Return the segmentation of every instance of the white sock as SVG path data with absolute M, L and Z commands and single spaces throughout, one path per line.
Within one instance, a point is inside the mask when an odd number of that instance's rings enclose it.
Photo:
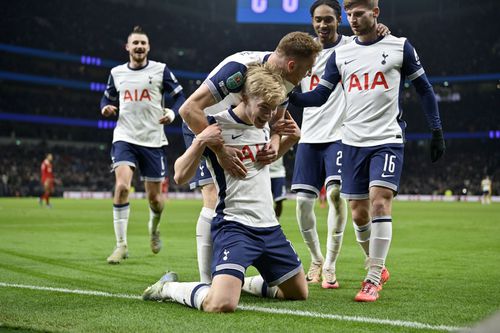
M 346 200 L 340 197 L 340 185 L 333 185 L 328 188 L 327 193 L 327 197 L 329 208 L 328 217 L 327 251 L 325 260 L 324 269 L 328 269 L 335 272 L 336 261 L 340 252 L 341 246 L 342 246 L 343 236 L 347 220 L 347 204 Z
M 381 216 L 372 218 L 372 230 L 370 239 L 369 260 L 369 269 L 366 279 L 371 281 L 376 284 L 380 283 L 381 272 L 385 264 L 385 262 L 389 249 L 392 237 L 392 220 L 391 216 Z
M 201 211 L 197 222 L 196 229 L 197 255 L 198 265 L 200 276 L 200 281 L 204 283 L 211 283 L 211 266 L 213 250 L 212 246 L 211 229 L 211 222 L 215 213 L 215 210 L 205 207 L 203 207 Z
M 150 216 L 148 224 L 149 233 L 150 235 L 154 232 L 156 232 L 159 228 L 160 221 L 162 213 L 163 212 L 154 212 L 150 205 L 149 210 L 149 214 Z
M 114 228 L 117 246 L 127 245 L 127 229 L 130 211 L 130 207 L 129 203 L 120 205 L 114 204 L 113 207 L 113 214 Z
M 298 193 L 297 198 L 296 213 L 300 231 L 305 242 L 311 254 L 312 261 L 316 263 L 323 263 L 324 259 L 321 252 L 316 226 L 316 217 L 314 211 L 314 209 L 316 198 L 308 196 L 303 193 Z
M 161 294 L 163 298 L 167 298 L 172 299 L 177 302 L 197 309 L 202 310 L 202 306 L 203 302 L 207 295 L 210 289 L 210 286 L 206 284 L 198 282 L 167 282 L 163 287 Z
M 243 285 L 242 290 L 248 293 L 259 297 L 276 298 L 278 290 L 278 286 L 269 287 L 263 279 L 261 275 L 256 275 L 258 276 L 245 277 Z
M 369 254 L 370 240 L 371 230 L 372 225 L 371 221 L 364 225 L 360 226 L 358 226 L 353 220 L 353 224 L 357 241 L 368 258 Z

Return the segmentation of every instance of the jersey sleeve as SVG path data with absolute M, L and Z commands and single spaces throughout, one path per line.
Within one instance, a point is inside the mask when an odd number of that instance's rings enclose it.
M 289 98 L 291 103 L 297 106 L 302 107 L 321 106 L 326 102 L 340 80 L 341 77 L 338 68 L 336 64 L 336 55 L 334 51 L 327 62 L 324 73 L 317 87 L 313 90 L 309 92 L 305 93 L 294 93 L 290 94 Z
M 404 50 L 402 70 L 402 74 L 406 76 L 412 83 L 415 87 L 422 100 L 423 109 L 429 128 L 433 130 L 442 128 L 439 111 L 436 98 L 432 86 L 429 81 L 422 66 L 417 52 L 407 39 L 404 45 Z
M 210 90 L 216 101 L 219 102 L 226 97 L 230 93 L 237 93 L 241 91 L 243 86 L 244 80 L 244 76 L 247 70 L 247 68 L 244 64 L 232 61 L 225 64 L 215 73 L 204 81 Z
M 119 102 L 118 93 L 115 86 L 113 76 L 114 75 L 110 74 L 108 80 L 103 96 L 101 99 L 100 103 L 100 107 L 101 109 L 105 107 L 107 105 L 113 105 L 118 107 Z
M 182 87 L 179 83 L 175 76 L 165 64 L 163 75 L 162 85 L 163 83 L 163 90 L 165 94 L 169 94 L 170 96 L 174 96 L 179 93 L 182 92 L 183 88 Z

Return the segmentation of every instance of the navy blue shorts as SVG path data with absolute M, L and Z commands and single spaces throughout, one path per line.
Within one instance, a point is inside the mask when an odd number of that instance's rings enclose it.
M 246 226 L 237 222 L 223 220 L 219 215 L 213 219 L 211 229 L 213 244 L 212 277 L 219 274 L 226 274 L 234 276 L 244 281 L 244 276 L 247 268 L 251 265 L 255 267 L 269 286 L 275 286 L 280 284 L 294 276 L 302 269 L 302 264 L 297 254 L 291 244 L 286 238 L 280 226 L 265 228 L 257 228 Z
M 291 190 L 295 192 L 302 190 L 306 190 L 314 192 L 318 197 L 322 187 L 332 180 L 340 183 L 341 177 L 342 155 L 342 143 L 340 140 L 329 143 L 317 143 L 313 144 L 307 143 L 300 143 L 297 149 Z
M 189 185 L 192 190 L 205 185 L 214 183 L 212 176 L 206 164 L 206 160 L 202 159 L 200 162 L 199 167 L 197 171 L 195 176 L 190 180 Z M 183 136 L 186 148 L 190 147 L 195 137 L 194 133 L 191 131 L 185 122 L 183 122 L 182 127 Z
M 128 165 L 134 168 L 139 168 L 141 177 L 141 180 L 156 182 L 162 182 L 167 175 L 167 158 L 163 147 L 157 148 L 146 147 L 137 145 L 122 141 L 117 141 L 112 144 L 111 155 L 113 171 L 117 166 L 124 165 Z
M 356 147 L 343 144 L 343 151 L 342 180 L 341 197 L 348 199 L 359 200 L 368 199 L 369 195 L 369 188 L 373 186 L 379 186 L 388 188 L 397 193 L 403 166 L 404 148 L 403 144 L 388 144 L 370 147 Z
M 271 187 L 274 201 L 276 202 L 286 200 L 286 179 L 285 177 L 282 177 L 278 178 L 271 178 Z

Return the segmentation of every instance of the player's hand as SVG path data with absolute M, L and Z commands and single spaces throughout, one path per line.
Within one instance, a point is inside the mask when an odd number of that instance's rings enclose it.
M 270 164 L 276 160 L 278 155 L 278 151 L 271 142 L 268 142 L 256 155 L 256 160 L 260 163 L 266 165 L 266 164 Z
M 219 146 L 223 145 L 224 141 L 222 136 L 220 127 L 219 127 L 217 123 L 210 125 L 203 130 L 202 132 L 197 135 L 195 139 L 199 141 L 205 145 L 206 146 Z
M 445 150 L 445 143 L 443 134 L 442 129 L 436 129 L 432 130 L 432 137 L 430 145 L 431 159 L 433 163 L 437 161 L 444 154 Z
M 284 119 L 281 119 L 274 123 L 272 127 L 272 132 L 284 136 L 290 136 L 294 138 L 298 141 L 301 135 L 301 132 L 299 127 L 290 114 L 287 109 L 285 112 Z
M 392 34 L 388 27 L 381 23 L 378 23 L 376 29 L 378 37 L 379 36 L 384 36 Z
M 118 109 L 116 106 L 112 105 L 106 105 L 101 111 L 101 112 L 104 117 L 116 116 L 116 113 Z
M 245 178 L 247 171 L 242 161 L 244 157 L 243 153 L 237 148 L 223 145 L 220 148 L 215 150 L 216 155 L 219 163 L 223 169 L 227 171 L 231 176 L 239 178 Z
M 168 108 L 164 108 L 164 113 L 163 117 L 160 118 L 159 121 L 160 124 L 167 125 L 173 122 L 175 118 L 175 112 L 172 110 Z

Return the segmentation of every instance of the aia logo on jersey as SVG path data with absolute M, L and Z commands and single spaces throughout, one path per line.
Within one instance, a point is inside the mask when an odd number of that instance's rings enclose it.
M 149 101 L 151 101 L 151 98 L 148 89 L 143 89 L 141 93 L 139 95 L 139 91 L 136 89 L 132 90 L 134 91 L 126 90 L 125 89 L 124 96 L 124 102 L 135 102 L 139 101 L 140 102 L 147 99 Z
M 261 150 L 258 144 L 257 143 L 255 146 L 255 151 L 252 151 L 251 147 L 247 145 L 244 146 L 241 151 L 243 155 L 243 158 L 241 158 L 241 161 L 244 161 L 248 159 L 252 162 L 256 162 L 254 161 L 256 160 L 255 155 Z
M 373 90 L 378 86 L 382 86 L 386 89 L 389 89 L 387 82 L 383 73 L 379 71 L 375 75 L 372 80 L 369 76 L 369 73 L 363 73 L 360 79 L 356 74 L 352 75 L 349 80 L 348 91 L 349 93 L 353 89 L 357 89 L 358 91 L 369 90 Z
M 314 73 L 311 77 L 310 83 L 310 87 L 309 90 L 313 90 L 319 83 L 320 82 L 320 78 L 315 74 Z

